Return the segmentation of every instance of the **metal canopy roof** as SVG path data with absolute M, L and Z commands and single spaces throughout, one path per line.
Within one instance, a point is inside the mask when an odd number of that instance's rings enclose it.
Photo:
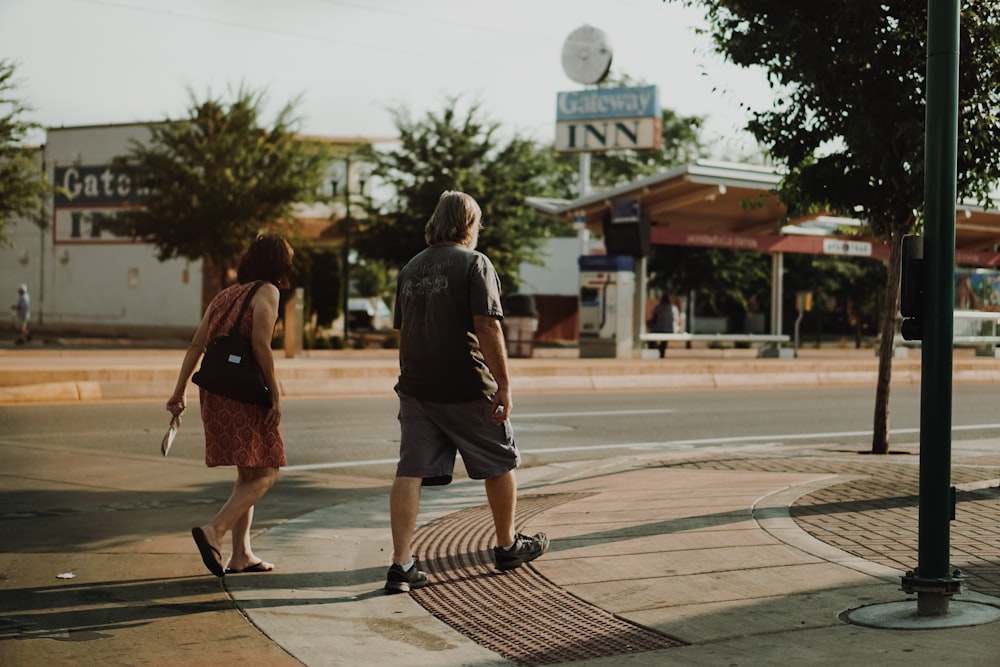
M 602 221 L 612 202 L 621 199 L 638 198 L 641 211 L 648 216 L 652 226 L 701 231 L 759 235 L 790 233 L 790 228 L 823 217 L 818 214 L 791 220 L 784 219 L 788 210 L 771 191 L 780 183 L 781 175 L 772 168 L 723 162 L 700 161 L 641 178 L 626 184 L 568 201 L 529 197 L 526 204 L 543 214 L 573 222 L 582 218 L 590 230 L 600 233 Z M 959 205 L 956 223 L 956 246 L 958 250 L 993 252 L 1000 241 L 1000 201 L 994 199 L 995 208 L 987 210 L 977 205 Z

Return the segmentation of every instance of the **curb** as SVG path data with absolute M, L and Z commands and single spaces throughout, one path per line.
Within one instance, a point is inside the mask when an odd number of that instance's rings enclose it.
M 873 387 L 878 379 L 878 358 L 855 355 L 829 356 L 774 360 L 680 356 L 665 362 L 636 359 L 514 358 L 510 360 L 511 387 L 516 393 L 740 390 L 756 388 L 800 388 Z M 112 352 L 27 355 L 9 355 L 0 371 L 0 404 L 145 400 L 163 400 L 172 392 L 182 355 L 178 352 L 128 350 L 122 354 Z M 398 373 L 398 362 L 393 356 L 318 356 L 275 359 L 281 395 L 292 398 L 393 396 Z M 952 375 L 955 386 L 1000 383 L 1000 360 L 968 357 L 954 359 Z M 893 386 L 919 386 L 921 379 L 920 359 L 894 359 L 891 380 Z M 196 396 L 198 390 L 189 384 L 189 397 Z

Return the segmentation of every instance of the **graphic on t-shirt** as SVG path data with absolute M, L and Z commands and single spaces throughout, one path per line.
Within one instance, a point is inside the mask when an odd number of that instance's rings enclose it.
M 403 286 L 403 292 L 406 297 L 421 296 L 426 297 L 447 292 L 449 284 L 446 271 L 454 264 L 453 259 L 441 262 L 433 263 L 423 263 L 413 268 L 413 272 L 417 277 L 417 279 L 407 281 Z

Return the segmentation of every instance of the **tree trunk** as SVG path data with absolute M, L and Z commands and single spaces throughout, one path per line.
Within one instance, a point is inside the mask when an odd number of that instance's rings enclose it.
M 883 316 L 880 325 L 879 363 L 875 399 L 872 448 L 872 454 L 889 454 L 889 407 L 891 375 L 898 318 L 900 277 L 903 232 L 893 228 L 889 239 L 890 255 L 882 312 Z
M 228 268 L 224 265 L 206 256 L 202 261 L 202 314 L 206 311 L 209 305 L 216 295 L 226 286 L 226 277 L 228 273 Z

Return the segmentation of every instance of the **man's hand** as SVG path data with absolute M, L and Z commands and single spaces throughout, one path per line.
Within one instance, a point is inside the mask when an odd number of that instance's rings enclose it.
M 512 399 L 509 389 L 501 389 L 493 397 L 491 403 L 493 421 L 497 424 L 501 424 L 510 417 L 512 405 Z
M 498 386 L 498 390 L 492 398 L 492 418 L 498 425 L 510 418 L 513 406 L 509 382 L 506 348 L 503 333 L 499 320 L 493 317 L 476 315 L 473 319 L 475 331 L 478 338 L 484 359 Z

